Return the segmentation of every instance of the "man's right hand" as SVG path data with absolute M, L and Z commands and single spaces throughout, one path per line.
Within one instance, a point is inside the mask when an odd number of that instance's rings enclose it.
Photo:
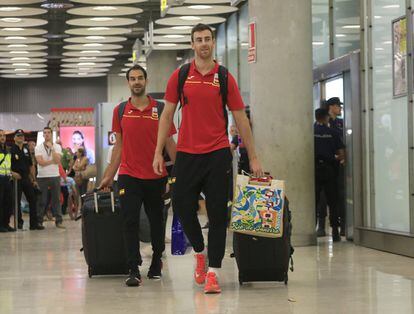
M 17 180 L 21 180 L 22 178 L 20 174 L 16 172 L 12 172 L 12 177 Z
M 108 191 L 110 187 L 111 187 L 113 182 L 113 178 L 108 177 L 104 177 L 101 182 L 97 189 L 100 190 Z
M 154 172 L 158 175 L 162 175 L 163 171 L 164 159 L 161 153 L 155 153 L 153 163 L 153 168 Z

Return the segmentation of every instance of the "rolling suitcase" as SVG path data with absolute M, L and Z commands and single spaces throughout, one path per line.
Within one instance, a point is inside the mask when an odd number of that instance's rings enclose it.
M 123 225 L 119 202 L 115 197 L 113 192 L 99 192 L 95 191 L 90 193 L 85 194 L 82 198 L 83 203 L 82 208 L 82 238 L 83 250 L 86 262 L 88 266 L 88 273 L 89 277 L 96 275 L 123 274 L 127 274 L 128 270 L 126 254 L 123 236 Z
M 292 255 L 294 250 L 290 242 L 292 228 L 291 221 L 291 213 L 289 209 L 288 200 L 285 199 L 283 218 L 283 235 L 279 238 L 272 238 L 262 237 L 233 232 L 233 243 L 234 255 L 239 271 L 239 282 L 241 285 L 245 282 L 260 281 L 281 281 L 287 284 L 288 280 L 289 261 L 291 261 L 291 271 L 293 271 L 293 262 Z

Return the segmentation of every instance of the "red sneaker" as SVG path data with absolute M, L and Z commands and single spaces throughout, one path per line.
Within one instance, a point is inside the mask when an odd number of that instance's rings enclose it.
M 210 294 L 221 293 L 221 291 L 217 278 L 216 274 L 213 272 L 208 272 L 206 276 L 206 282 L 205 286 L 204 291 L 206 294 Z
M 196 262 L 196 266 L 194 274 L 195 282 L 198 284 L 202 284 L 205 282 L 206 274 L 206 257 L 205 255 L 201 253 L 197 253 L 196 255 L 195 253 Z

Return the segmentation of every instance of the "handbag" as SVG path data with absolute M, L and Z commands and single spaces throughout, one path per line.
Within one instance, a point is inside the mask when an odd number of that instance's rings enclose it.
M 187 239 L 185 235 L 184 231 L 177 215 L 175 213 L 173 216 L 172 228 L 171 245 L 171 254 L 174 255 L 184 255 L 186 252 L 188 245 Z
M 275 180 L 269 176 L 261 178 L 254 178 L 244 175 L 237 175 L 233 204 L 231 214 L 230 230 L 240 233 L 266 237 L 277 238 L 283 236 L 283 214 L 285 198 L 285 182 L 281 180 Z

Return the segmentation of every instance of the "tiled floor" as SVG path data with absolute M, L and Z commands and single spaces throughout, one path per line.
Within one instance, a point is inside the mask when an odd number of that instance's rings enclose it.
M 236 262 L 228 256 L 231 252 L 229 243 L 221 275 L 222 295 L 204 295 L 201 288 L 192 283 L 193 258 L 191 254 L 183 256 L 172 256 L 168 253 L 165 261 L 164 274 L 162 281 L 145 280 L 140 288 L 129 288 L 125 286 L 123 276 L 88 278 L 83 256 L 79 249 L 81 245 L 79 222 L 67 221 L 68 230 L 58 230 L 49 222 L 45 231 L 26 231 L 15 233 L 0 234 L 0 313 L 100 313 L 250 313 L 414 313 L 414 259 L 399 256 L 355 246 L 350 242 L 332 243 L 324 238 L 317 247 L 295 248 L 295 271 L 291 273 L 288 287 L 281 283 L 257 283 L 238 286 Z M 141 272 L 146 275 L 151 249 L 145 245 L 142 250 L 145 260 Z

